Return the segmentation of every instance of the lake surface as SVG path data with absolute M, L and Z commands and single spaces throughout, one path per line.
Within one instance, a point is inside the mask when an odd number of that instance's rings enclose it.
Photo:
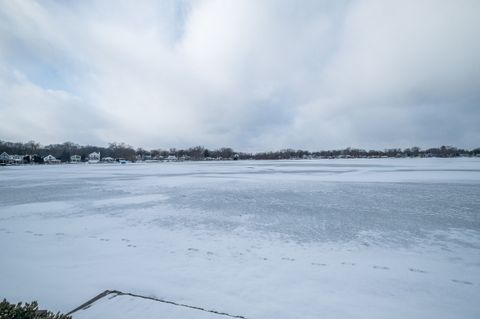
M 459 158 L 455 159 L 377 159 L 201 162 L 0 167 L 0 296 L 13 301 L 38 300 L 42 306 L 67 312 L 105 289 L 115 289 L 167 299 L 253 318 L 478 318 L 480 314 L 477 300 L 480 293 L 480 159 Z

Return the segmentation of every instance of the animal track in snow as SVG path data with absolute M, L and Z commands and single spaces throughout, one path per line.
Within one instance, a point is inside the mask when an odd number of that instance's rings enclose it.
M 414 268 L 409 268 L 409 271 L 413 272 L 422 273 L 428 273 L 425 271 L 420 269 Z
M 458 279 L 453 279 L 450 281 L 457 283 L 467 285 L 473 285 L 473 283 L 469 281 L 457 280 Z
M 356 264 L 357 263 L 347 262 L 343 262 L 340 264 L 344 265 L 355 266 Z
M 381 266 L 375 265 L 372 267 L 375 269 L 385 270 L 389 270 L 390 268 L 385 266 Z
M 328 264 L 322 263 L 312 262 L 311 264 L 315 266 L 325 266 Z
M 291 261 L 295 261 L 295 259 L 294 258 L 282 257 L 282 260 Z

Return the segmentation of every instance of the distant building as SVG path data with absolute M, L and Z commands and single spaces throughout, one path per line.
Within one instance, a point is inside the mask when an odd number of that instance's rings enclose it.
M 11 163 L 18 164 L 22 164 L 23 162 L 23 160 L 24 156 L 20 155 L 11 155 L 10 158 Z
M 104 162 L 109 163 L 113 163 L 115 161 L 114 158 L 110 157 L 105 157 L 101 160 Z
M 6 152 L 2 152 L 4 153 L 0 154 L 0 164 L 3 164 L 4 165 L 10 162 L 10 158 L 9 154 L 6 153 Z
M 89 154 L 89 161 L 87 162 L 92 163 L 98 163 L 100 161 L 101 157 L 100 152 L 93 152 Z
M 177 157 L 174 155 L 170 155 L 165 159 L 168 161 L 177 161 Z
M 56 164 L 60 163 L 60 160 L 56 159 L 54 156 L 50 155 L 47 156 L 43 158 L 44 163 L 51 164 Z
M 70 158 L 70 162 L 75 163 L 81 162 L 81 156 L 79 155 L 72 155 Z

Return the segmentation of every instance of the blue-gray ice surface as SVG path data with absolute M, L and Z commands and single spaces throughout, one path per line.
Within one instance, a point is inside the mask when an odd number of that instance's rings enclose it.
M 0 296 L 13 301 L 37 299 L 43 306 L 67 312 L 105 289 L 117 289 L 256 318 L 479 318 L 480 311 L 477 301 L 480 291 L 480 159 L 394 159 L 206 162 L 1 167 L 0 173 Z M 112 319 L 122 314 L 112 312 Z

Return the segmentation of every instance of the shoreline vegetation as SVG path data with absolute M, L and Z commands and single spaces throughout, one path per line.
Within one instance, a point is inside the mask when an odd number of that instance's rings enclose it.
M 464 149 L 451 146 L 442 146 L 423 149 L 419 147 L 402 148 L 395 148 L 380 150 L 368 150 L 357 148 L 349 148 L 334 150 L 325 150 L 317 151 L 286 149 L 276 151 L 249 153 L 251 152 L 238 152 L 229 147 L 224 147 L 217 149 L 209 149 L 202 146 L 197 146 L 184 149 L 172 148 L 168 149 L 154 149 L 148 150 L 134 147 L 124 143 L 109 143 L 107 147 L 87 145 L 81 145 L 70 142 L 59 144 L 42 145 L 34 141 L 30 141 L 25 143 L 0 141 L 0 164 L 4 165 L 77 163 L 86 162 L 94 163 L 105 162 L 135 162 L 144 161 L 148 162 L 167 161 L 198 161 L 221 160 L 274 160 L 297 159 L 324 159 L 347 158 L 395 158 L 418 157 L 438 157 L 442 158 L 461 157 L 480 157 L 480 147 L 472 149 Z

